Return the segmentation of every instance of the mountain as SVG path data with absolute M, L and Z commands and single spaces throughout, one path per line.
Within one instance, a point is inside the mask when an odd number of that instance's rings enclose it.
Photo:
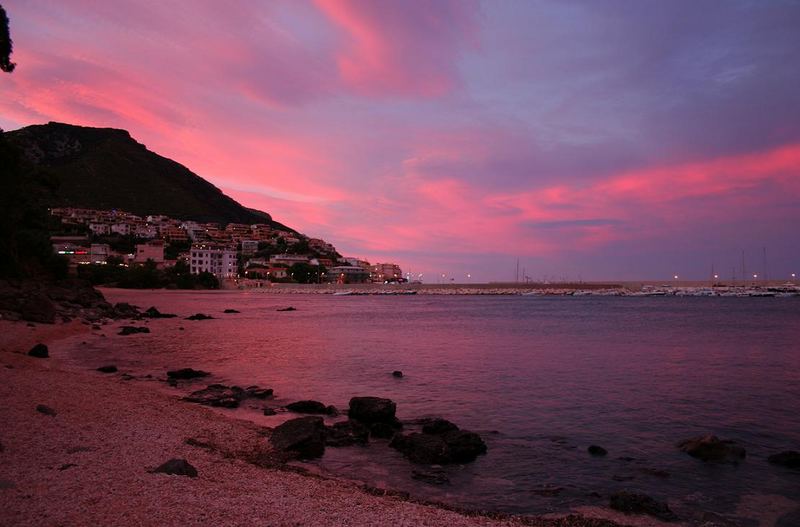
M 216 187 L 177 162 L 154 153 L 132 138 L 127 130 L 86 127 L 54 122 L 42 125 L 33 125 L 2 134 L 7 141 L 21 150 L 27 161 L 47 174 L 49 189 L 38 193 L 40 201 L 48 207 L 75 207 L 97 209 L 120 209 L 139 215 L 162 214 L 178 219 L 189 219 L 203 222 L 232 223 L 266 223 L 278 229 L 293 230 L 273 220 L 269 214 L 245 207 L 223 193 Z

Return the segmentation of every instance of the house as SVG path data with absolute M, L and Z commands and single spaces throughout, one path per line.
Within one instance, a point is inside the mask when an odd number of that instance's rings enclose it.
M 192 245 L 189 262 L 190 266 L 190 273 L 197 274 L 204 272 L 208 272 L 215 275 L 218 279 L 233 278 L 237 276 L 237 257 L 235 248 L 225 245 L 206 243 L 197 243 Z

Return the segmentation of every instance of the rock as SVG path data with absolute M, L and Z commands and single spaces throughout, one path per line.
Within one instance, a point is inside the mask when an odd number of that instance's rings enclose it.
M 277 414 L 277 412 L 273 409 L 268 407 L 264 407 L 266 408 L 263 408 L 263 415 L 268 416 L 273 416 Z
M 590 445 L 587 450 L 590 455 L 595 456 L 606 456 L 608 452 L 607 451 L 606 449 L 600 446 L 596 445 Z
M 22 319 L 27 321 L 52 324 L 55 323 L 56 311 L 55 304 L 46 296 L 40 293 L 36 293 L 26 298 L 22 305 L 21 313 Z
M 393 423 L 377 422 L 369 424 L 369 431 L 371 436 L 377 438 L 391 439 L 400 428 L 399 423 Z
M 167 378 L 184 380 L 191 379 L 207 377 L 211 374 L 205 371 L 199 370 L 195 370 L 191 368 L 182 368 L 182 369 L 167 371 Z
M 118 335 L 124 336 L 133 334 L 142 333 L 150 333 L 150 329 L 146 327 L 122 326 Z
M 434 485 L 450 484 L 450 480 L 445 472 L 440 470 L 423 471 L 421 470 L 412 470 L 412 479 L 413 479 Z
M 171 459 L 164 463 L 152 471 L 154 473 L 163 473 L 171 475 L 186 476 L 194 478 L 198 475 L 196 468 L 184 459 Z
M 105 366 L 102 366 L 96 369 L 100 372 L 103 373 L 115 373 L 119 370 L 118 369 L 115 365 L 109 365 Z
M 429 434 L 417 433 L 412 433 L 408 435 L 396 434 L 390 443 L 390 447 L 397 449 L 413 462 L 423 464 L 445 464 L 450 462 L 449 448 L 441 436 Z
M 322 417 L 306 416 L 287 421 L 274 429 L 270 438 L 271 444 L 278 450 L 286 452 L 303 459 L 308 459 L 323 456 L 325 448 L 325 427 Z
M 660 502 L 644 494 L 621 491 L 610 495 L 610 507 L 615 510 L 628 514 L 646 514 L 665 521 L 672 521 L 678 518 L 670 509 L 666 503 Z
M 212 384 L 205 388 L 194 392 L 184 398 L 185 401 L 192 402 L 204 405 L 217 407 L 234 408 L 238 407 L 241 401 L 244 397 L 244 391 L 240 388 L 227 386 L 219 384 Z
M 296 311 L 296 308 L 289 306 L 291 307 L 279 308 L 275 311 L 281 312 L 285 312 Z
M 487 448 L 481 437 L 476 433 L 464 430 L 450 431 L 442 436 L 449 447 L 451 462 L 461 463 L 474 461 L 478 455 L 486 454 Z
M 197 313 L 186 318 L 186 320 L 209 320 L 214 318 L 213 316 L 207 315 L 201 313 Z
M 286 405 L 286 408 L 291 411 L 296 413 L 315 414 L 328 414 L 328 407 L 319 401 L 311 400 L 302 400 Z
M 442 434 L 453 431 L 459 430 L 458 426 L 448 420 L 440 418 L 435 418 L 423 424 L 422 432 L 428 434 Z
M 225 309 L 223 312 L 223 313 L 228 314 L 236 314 L 241 312 L 235 309 Z
M 398 370 L 396 370 L 392 372 L 392 376 L 396 378 L 402 378 L 403 376 L 403 372 Z
M 367 427 L 357 421 L 349 420 L 333 424 L 333 425 L 326 427 L 325 444 L 332 447 L 343 447 L 358 444 L 362 445 L 367 444 L 368 440 L 369 431 Z
M 174 318 L 178 316 L 175 314 L 161 313 L 158 309 L 152 306 L 144 311 L 141 315 L 147 318 L 157 319 L 164 318 Z
M 47 346 L 41 343 L 38 343 L 31 348 L 28 352 L 29 356 L 37 358 L 49 358 L 49 350 Z
M 249 398 L 265 399 L 273 396 L 273 389 L 265 388 L 261 388 L 257 386 L 248 386 L 244 391 L 244 395 Z
M 37 411 L 45 415 L 55 417 L 58 413 L 53 409 L 45 405 L 40 404 L 36 406 L 36 411 Z
M 768 462 L 774 464 L 790 468 L 800 468 L 800 452 L 794 451 L 785 451 L 780 453 L 772 455 L 768 457 Z
M 746 452 L 744 448 L 737 445 L 734 441 L 728 440 L 721 440 L 713 435 L 708 435 L 689 439 L 681 442 L 677 445 L 679 449 L 693 457 L 700 459 L 707 462 L 730 462 L 737 463 L 746 456 Z
M 351 419 L 355 419 L 367 423 L 382 422 L 391 423 L 396 422 L 395 411 L 396 413 L 396 404 L 389 399 L 374 397 L 354 397 L 350 399 L 348 415 Z
M 139 308 L 130 304 L 123 302 L 114 304 L 112 309 L 113 313 L 113 318 L 120 318 L 135 319 L 140 315 Z

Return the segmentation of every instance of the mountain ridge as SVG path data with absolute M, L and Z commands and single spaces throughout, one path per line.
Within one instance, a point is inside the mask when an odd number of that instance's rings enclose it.
M 27 162 L 49 173 L 52 188 L 41 194 L 42 204 L 48 207 L 74 207 L 100 209 L 121 209 L 138 215 L 161 214 L 180 219 L 220 223 L 263 223 L 292 232 L 296 231 L 272 219 L 270 214 L 245 207 L 226 195 L 218 188 L 180 163 L 156 153 L 137 141 L 125 129 L 88 127 L 51 121 L 46 124 L 33 125 L 2 133 L 8 142 L 20 149 Z

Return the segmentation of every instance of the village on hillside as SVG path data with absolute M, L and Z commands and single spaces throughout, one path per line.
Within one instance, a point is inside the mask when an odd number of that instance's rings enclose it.
M 142 266 L 161 270 L 184 269 L 194 276 L 213 276 L 219 284 L 235 281 L 238 286 L 258 286 L 265 282 L 318 283 L 399 283 L 407 281 L 398 265 L 391 263 L 371 264 L 363 259 L 341 256 L 333 245 L 319 238 L 310 238 L 296 232 L 274 228 L 267 224 L 246 224 L 230 223 L 224 225 L 176 219 L 163 215 L 140 216 L 120 210 L 99 210 L 63 207 L 51 209 L 51 241 L 55 252 L 67 258 L 71 272 L 80 275 L 83 267 L 108 266 L 131 268 Z

